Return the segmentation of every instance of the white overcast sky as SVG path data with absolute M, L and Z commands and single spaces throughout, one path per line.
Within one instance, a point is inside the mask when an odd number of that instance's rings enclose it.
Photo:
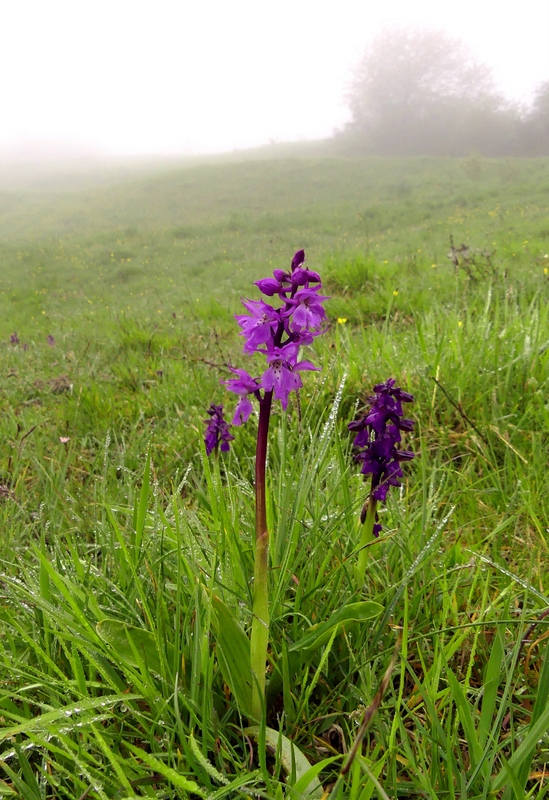
M 77 143 L 106 154 L 162 154 L 221 151 L 278 141 L 327 137 L 348 119 L 343 96 L 354 66 L 368 41 L 387 25 L 442 28 L 467 43 L 479 59 L 491 66 L 500 88 L 512 98 L 527 98 L 538 83 L 549 79 L 549 0 L 301 0 L 0 0 L 0 149 L 39 142 Z

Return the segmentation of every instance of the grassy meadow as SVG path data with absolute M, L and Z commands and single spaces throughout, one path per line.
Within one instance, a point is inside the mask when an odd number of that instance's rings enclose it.
M 0 174 L 0 703 L 0 797 L 45 800 L 157 798 L 460 798 L 544 798 L 548 795 L 549 723 L 549 572 L 547 568 L 549 520 L 549 160 L 349 158 L 321 145 L 276 149 L 232 157 L 74 170 Z M 207 460 L 202 439 L 210 403 L 237 404 L 221 384 L 232 365 L 253 371 L 234 320 L 242 297 L 259 297 L 254 281 L 288 265 L 300 247 L 323 280 L 329 324 L 308 355 L 323 371 L 305 374 L 298 404 L 292 397 L 287 414 L 275 403 L 268 455 L 268 517 L 270 532 L 270 643 L 265 714 L 260 726 L 250 726 L 239 700 L 239 662 L 230 641 L 245 642 L 252 622 L 255 418 L 235 430 L 230 452 Z M 407 412 L 417 423 L 403 444 L 417 455 L 405 468 L 405 480 L 381 508 L 382 536 L 368 548 L 367 580 L 356 585 L 360 511 L 369 491 L 353 459 L 348 423 L 362 410 L 374 384 L 392 377 L 416 398 Z M 360 624 L 351 610 L 378 602 L 380 612 Z M 399 654 L 390 677 L 383 679 L 397 649 Z

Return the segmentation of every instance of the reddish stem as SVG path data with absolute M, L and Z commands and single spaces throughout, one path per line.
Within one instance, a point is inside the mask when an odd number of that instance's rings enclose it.
M 265 391 L 264 397 L 260 401 L 260 408 L 256 450 L 255 475 L 256 515 L 256 539 L 267 532 L 266 505 L 266 462 L 269 425 L 273 391 Z

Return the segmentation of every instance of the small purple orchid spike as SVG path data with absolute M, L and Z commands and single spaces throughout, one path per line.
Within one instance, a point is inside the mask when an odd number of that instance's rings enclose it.
M 410 451 L 400 450 L 396 448 L 401 440 L 401 431 L 412 431 L 414 424 L 413 420 L 403 418 L 402 403 L 413 402 L 413 396 L 397 387 L 393 378 L 382 384 L 377 384 L 374 388 L 375 395 L 369 398 L 370 409 L 366 414 L 348 425 L 349 430 L 356 432 L 353 445 L 360 450 L 355 457 L 362 465 L 362 474 L 372 476 L 371 491 L 371 500 L 385 502 L 390 486 L 400 487 L 401 483 L 398 479 L 403 477 L 401 462 L 413 459 L 415 454 Z M 382 526 L 376 523 L 373 528 L 373 536 L 378 536 Z M 368 506 L 368 502 L 361 513 L 361 522 L 365 521 Z
M 208 457 L 213 451 L 217 452 L 218 448 L 223 452 L 228 452 L 230 448 L 229 442 L 235 438 L 230 433 L 228 424 L 224 418 L 222 405 L 216 405 L 212 404 L 207 412 L 211 419 L 203 421 L 207 424 L 206 434 L 204 438 L 206 450 Z

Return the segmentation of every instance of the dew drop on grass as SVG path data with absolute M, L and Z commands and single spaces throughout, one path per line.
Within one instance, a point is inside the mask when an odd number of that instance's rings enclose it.
M 6 753 L 2 754 L 2 761 L 6 761 L 15 757 L 17 754 L 15 750 L 11 750 Z M 35 748 L 35 744 L 33 742 L 29 742 L 20 746 L 20 750 L 25 752 L 31 750 Z
M 348 375 L 348 369 L 346 368 L 345 370 L 332 405 L 328 419 L 324 426 L 319 439 L 319 453 L 317 461 L 317 465 L 321 462 L 328 444 L 329 437 L 335 425 L 336 420 L 339 407 Z

